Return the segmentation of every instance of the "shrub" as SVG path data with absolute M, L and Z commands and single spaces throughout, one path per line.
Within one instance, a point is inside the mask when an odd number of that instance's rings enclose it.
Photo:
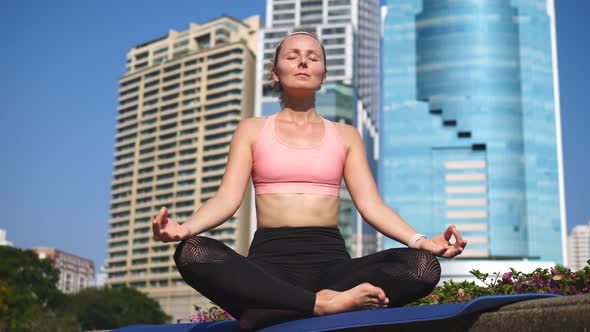
M 212 302 L 210 302 L 211 306 L 206 310 L 201 310 L 200 306 L 194 305 L 195 311 L 188 319 L 181 318 L 177 319 L 177 323 L 190 322 L 206 322 L 215 321 L 232 320 L 236 320 L 228 312 L 216 305 Z
M 590 259 L 588 265 L 579 271 L 573 272 L 569 269 L 561 266 L 556 266 L 550 269 L 537 268 L 531 273 L 518 272 L 511 267 L 510 272 L 496 273 L 490 278 L 489 274 L 474 269 L 469 272 L 487 286 L 476 286 L 475 282 L 463 281 L 459 282 L 445 281 L 442 286 L 437 286 L 430 295 L 407 305 L 410 306 L 447 303 L 455 303 L 468 302 L 477 297 L 485 295 L 497 295 L 531 293 L 549 293 L 565 295 L 576 295 L 590 292 Z

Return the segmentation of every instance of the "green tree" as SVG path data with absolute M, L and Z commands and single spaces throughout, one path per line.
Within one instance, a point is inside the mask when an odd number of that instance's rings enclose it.
M 34 318 L 36 314 L 40 312 L 39 306 L 31 294 L 25 291 L 15 289 L 4 280 L 0 280 L 0 332 L 9 329 L 18 329 L 22 327 L 22 322 Z
M 56 326 L 60 324 L 56 313 L 63 304 L 64 296 L 57 288 L 57 282 L 59 278 L 59 270 L 55 269 L 51 260 L 40 260 L 32 250 L 26 250 L 5 246 L 0 246 L 0 331 L 6 330 L 15 331 L 29 331 L 41 321 L 57 321 L 51 326 Z M 54 330 L 64 330 L 59 327 Z
M 111 329 L 136 324 L 162 324 L 170 321 L 172 318 L 163 312 L 158 302 L 139 291 L 133 288 L 113 288 L 105 287 L 103 288 L 88 288 L 81 291 L 68 297 L 67 311 L 74 315 L 80 324 L 80 329 L 85 330 Z
M 59 270 L 53 266 L 53 261 L 49 259 L 44 259 L 40 260 L 32 250 L 26 250 L 5 246 L 0 246 L 0 280 L 7 282 L 12 288 L 30 292 L 43 309 L 59 306 L 63 300 L 63 295 L 56 286 L 59 279 Z

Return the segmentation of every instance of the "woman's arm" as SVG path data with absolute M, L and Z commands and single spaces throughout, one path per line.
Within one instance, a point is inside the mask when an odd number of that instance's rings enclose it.
M 252 157 L 251 148 L 253 136 L 254 124 L 255 118 L 249 118 L 241 121 L 238 125 L 234 133 L 230 146 L 228 160 L 223 178 L 217 193 L 203 204 L 183 225 L 187 227 L 190 235 L 196 235 L 214 228 L 218 226 L 233 216 L 240 206 L 247 188 L 251 173 L 252 167 Z
M 450 258 L 460 254 L 467 243 L 462 238 L 454 225 L 450 225 L 445 231 L 431 240 L 420 237 L 416 231 L 392 209 L 385 204 L 381 198 L 369 167 L 363 142 L 357 130 L 353 127 L 346 125 L 341 127 L 344 131 L 344 136 L 349 146 L 344 172 L 345 183 L 354 203 L 362 217 L 379 232 L 390 238 L 410 246 L 426 250 L 434 254 Z M 450 242 L 451 235 L 455 237 L 456 242 L 451 246 Z
M 344 170 L 344 177 L 347 188 L 357 209 L 364 219 L 378 231 L 386 236 L 402 243 L 407 244 L 411 237 L 417 232 L 392 209 L 385 204 L 380 196 L 373 176 L 369 168 L 364 145 L 358 132 L 353 126 L 345 125 L 342 127 L 345 140 L 349 146 L 347 157 Z

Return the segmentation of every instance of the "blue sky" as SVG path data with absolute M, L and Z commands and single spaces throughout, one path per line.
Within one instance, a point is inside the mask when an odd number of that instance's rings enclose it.
M 1 163 L 0 182 L 0 228 L 7 229 L 7 238 L 18 247 L 50 246 L 94 260 L 98 269 L 105 259 L 116 117 L 118 80 L 125 72 L 126 54 L 133 46 L 167 34 L 169 29 L 186 30 L 191 22 L 202 23 L 225 14 L 241 19 L 257 14 L 264 16 L 265 0 L 171 1 L 112 1 L 91 2 L 58 0 L 50 1 L 0 1 L 0 40 L 4 46 L 0 58 L 0 140 Z M 587 100 L 590 71 L 589 36 L 590 24 L 586 19 L 590 11 L 590 1 L 556 0 L 558 48 L 568 231 L 575 225 L 588 223 L 590 219 L 590 158 L 588 154 L 590 116 Z

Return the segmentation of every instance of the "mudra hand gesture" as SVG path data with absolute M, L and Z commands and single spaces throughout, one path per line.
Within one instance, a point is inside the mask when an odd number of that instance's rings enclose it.
M 186 238 L 190 235 L 188 228 L 184 224 L 179 224 L 168 218 L 168 211 L 166 207 L 162 207 L 159 212 L 152 221 L 152 227 L 154 239 L 164 242 L 180 241 Z
M 448 258 L 451 258 L 461 254 L 467 243 L 467 241 L 463 240 L 461 235 L 454 225 L 450 225 L 444 232 L 436 236 L 431 239 L 423 238 L 417 241 L 416 247 L 420 249 L 426 250 L 437 256 Z M 455 239 L 455 243 L 451 243 L 450 240 L 453 235 Z

